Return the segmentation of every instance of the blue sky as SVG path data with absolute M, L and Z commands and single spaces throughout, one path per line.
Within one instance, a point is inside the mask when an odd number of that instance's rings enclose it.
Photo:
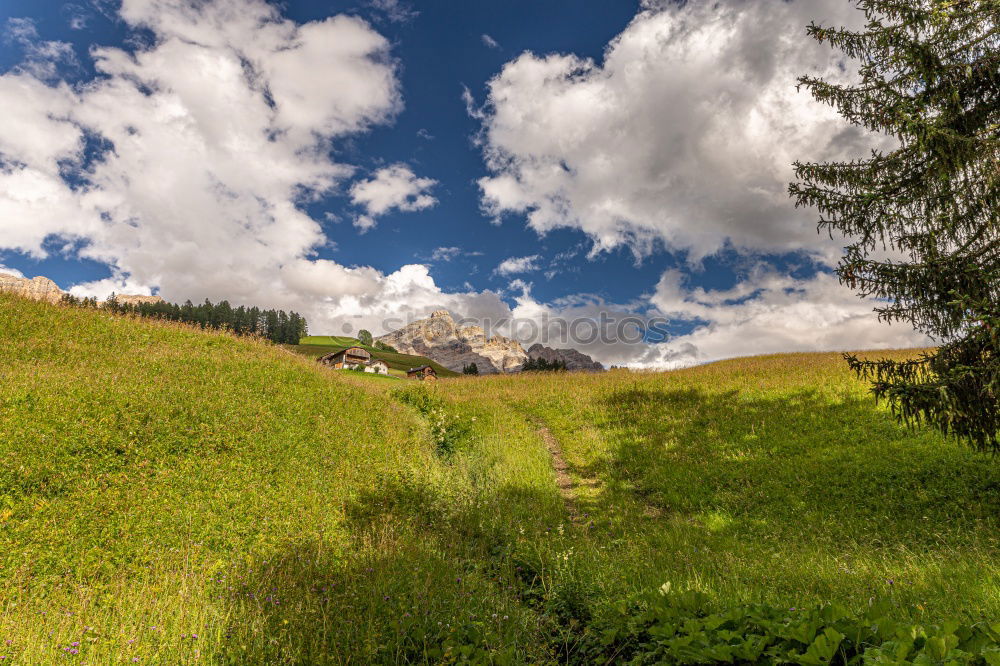
M 421 316 L 437 306 L 473 316 L 595 316 L 598 311 L 663 317 L 676 338 L 658 345 L 591 344 L 586 350 L 602 360 L 655 367 L 739 354 L 796 349 L 900 345 L 912 340 L 904 330 L 888 334 L 869 317 L 870 307 L 840 289 L 829 275 L 840 247 L 815 235 L 814 213 L 794 210 L 784 196 L 791 160 L 837 158 L 877 145 L 794 91 L 794 76 L 818 71 L 842 76 L 843 62 L 805 39 L 803 26 L 813 19 L 854 20 L 844 2 L 658 2 L 519 0 L 504 2 L 305 1 L 211 0 L 195 7 L 186 0 L 77 0 L 73 2 L 7 0 L 0 9 L 0 105 L 17 105 L 21 115 L 0 147 L 7 178 L 0 180 L 0 266 L 29 277 L 43 274 L 80 293 L 155 291 L 171 299 L 227 298 L 305 311 L 315 333 L 335 332 L 344 319 L 376 329 L 388 313 Z M 236 149 L 268 131 L 274 156 Z M 169 111 L 171 127 L 151 120 L 145 106 Z M 217 76 L 242 61 L 248 79 Z M 272 28 L 232 20 L 255 15 Z M 189 158 L 208 150 L 210 167 Z
M 432 274 L 443 288 L 460 290 L 467 281 L 478 288 L 503 288 L 505 279 L 490 273 L 506 257 L 540 254 L 547 259 L 578 245 L 583 255 L 590 246 L 585 235 L 575 231 L 557 232 L 542 240 L 515 218 L 498 227 L 480 209 L 477 179 L 487 174 L 481 157 L 473 142 L 479 124 L 467 114 L 462 98 L 463 86 L 482 100 L 485 82 L 497 73 L 507 59 L 524 51 L 562 51 L 598 58 L 609 41 L 627 25 L 638 9 L 638 2 L 584 0 L 576 4 L 574 22 L 568 25 L 564 3 L 524 0 L 501 3 L 464 3 L 459 13 L 454 2 L 422 3 L 402 20 L 391 20 L 387 13 L 367 3 L 302 1 L 285 3 L 284 15 L 302 23 L 341 13 L 363 16 L 393 43 L 392 56 L 399 61 L 405 109 L 392 124 L 346 141 L 341 154 L 359 167 L 374 170 L 385 164 L 403 162 L 440 183 L 432 190 L 439 203 L 431 210 L 391 213 L 381 219 L 376 232 L 360 236 L 349 224 L 355 210 L 346 196 L 331 196 L 308 207 L 338 249 L 322 249 L 319 254 L 345 263 L 369 265 L 388 273 L 406 263 L 429 261 L 437 247 L 457 247 L 483 254 L 435 263 Z M 132 32 L 121 22 L 85 2 L 68 3 L 16 0 L 4 3 L 1 20 L 28 17 L 35 21 L 40 38 L 73 43 L 81 68 L 66 68 L 66 77 L 80 82 L 95 75 L 87 54 L 91 44 L 122 45 Z M 580 292 L 599 294 L 611 300 L 628 300 L 653 287 L 663 268 L 675 262 L 663 252 L 637 265 L 629 250 L 622 248 L 590 262 L 580 256 L 555 280 L 535 279 L 537 296 L 549 299 Z M 40 262 L 10 251 L 0 254 L 0 262 L 28 274 L 44 274 L 66 286 L 111 275 L 109 268 L 96 262 L 64 261 L 59 254 Z M 0 47 L 0 69 L 16 67 L 24 58 L 24 47 L 9 38 Z M 72 29 L 73 20 L 85 20 L 83 29 Z M 494 48 L 484 43 L 487 34 L 499 44 Z M 327 212 L 339 217 L 339 223 L 326 220 Z M 712 271 L 705 278 L 724 277 Z

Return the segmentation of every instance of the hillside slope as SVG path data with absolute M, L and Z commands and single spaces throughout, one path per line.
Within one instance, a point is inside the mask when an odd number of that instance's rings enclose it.
M 835 353 L 739 359 L 671 373 L 530 374 L 456 379 L 431 387 L 415 382 L 371 382 L 351 373 L 330 373 L 267 343 L 0 296 L 0 655 L 17 663 L 48 663 L 69 657 L 88 663 L 590 663 L 643 649 L 615 637 L 663 583 L 707 595 L 709 610 L 761 602 L 785 609 L 835 600 L 855 612 L 882 598 L 893 617 L 927 623 L 966 617 L 1000 619 L 1000 466 L 930 432 L 905 430 L 874 404 Z
M 510 618 L 523 616 L 508 594 L 480 575 L 468 574 L 456 551 L 411 524 L 413 513 L 434 507 L 417 499 L 432 488 L 452 498 L 470 494 L 469 484 L 439 457 L 427 423 L 414 411 L 366 389 L 376 384 L 326 371 L 268 344 L 183 327 L 0 296 L 0 657 L 37 664 L 72 654 L 89 663 L 299 663 L 392 661 L 396 649 L 419 655 L 424 647 L 400 643 L 398 626 L 402 603 L 419 604 L 420 616 L 407 624 L 433 648 L 448 637 L 437 622 L 457 613 L 455 578 L 462 578 L 461 606 L 484 615 L 502 607 Z M 524 622 L 490 631 L 491 640 L 507 646 L 544 645 L 544 640 L 524 642 Z M 394 494 L 399 510 L 385 514 L 384 493 Z

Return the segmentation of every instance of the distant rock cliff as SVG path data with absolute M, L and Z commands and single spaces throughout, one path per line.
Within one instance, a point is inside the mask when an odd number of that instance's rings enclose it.
M 133 306 L 143 304 L 155 304 L 165 301 L 159 296 L 135 295 L 123 294 L 121 295 L 115 295 L 115 301 L 121 305 L 128 305 Z
M 477 326 L 458 327 L 448 310 L 440 310 L 432 313 L 430 318 L 414 322 L 403 328 L 377 339 L 392 346 L 402 353 L 425 356 L 454 371 L 461 372 L 464 366 L 474 362 L 481 374 L 517 372 L 529 358 L 519 342 L 502 336 L 487 337 L 484 330 Z
M 4 273 L 0 273 L 0 292 L 12 293 L 26 298 L 53 303 L 57 303 L 61 300 L 64 293 L 53 281 L 45 277 L 41 276 L 30 279 L 18 277 Z M 116 299 L 119 303 L 133 305 L 141 303 L 153 303 L 164 302 L 160 296 L 133 295 L 116 295 Z
M 63 293 L 53 281 L 41 276 L 31 279 L 21 278 L 5 273 L 0 273 L 0 292 L 13 293 L 29 299 L 57 303 L 62 297 Z
M 533 359 L 541 358 L 549 362 L 556 361 L 561 361 L 565 362 L 567 369 L 572 370 L 603 371 L 604 367 L 601 363 L 594 361 L 591 357 L 573 349 L 554 349 L 536 343 L 527 350 L 528 356 Z

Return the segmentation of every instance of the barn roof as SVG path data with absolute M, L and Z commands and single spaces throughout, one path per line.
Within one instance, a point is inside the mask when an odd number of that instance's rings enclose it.
M 436 373 L 433 367 L 429 365 L 424 365 L 413 368 L 411 368 L 406 372 L 410 373 L 417 372 L 425 370 L 430 370 Z
M 332 351 L 325 354 L 320 358 L 320 360 L 329 358 L 340 354 L 346 351 L 354 349 L 358 349 L 362 351 L 371 356 L 371 352 L 367 351 L 362 347 L 355 345 L 351 346 L 336 348 Z

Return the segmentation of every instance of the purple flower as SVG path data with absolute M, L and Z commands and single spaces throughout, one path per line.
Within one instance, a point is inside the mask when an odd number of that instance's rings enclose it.
M 77 641 L 73 642 L 70 644 L 74 647 L 78 647 L 79 646 L 79 642 L 75 642 Z

